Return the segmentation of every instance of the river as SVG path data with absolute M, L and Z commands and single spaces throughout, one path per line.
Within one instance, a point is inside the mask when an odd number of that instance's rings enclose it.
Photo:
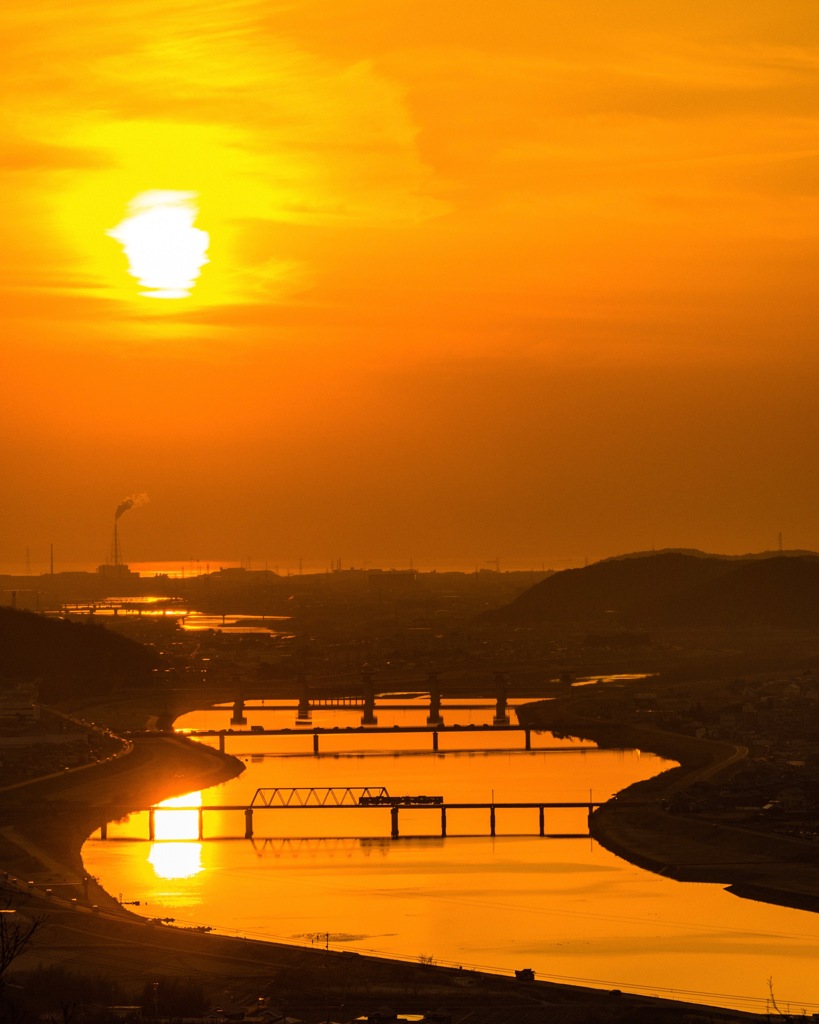
M 742 900 L 717 885 L 676 882 L 628 865 L 588 838 L 540 838 L 537 809 L 496 811 L 496 836 L 488 836 L 488 810 L 448 811 L 446 839 L 440 836 L 440 810 L 402 808 L 399 839 L 391 839 L 389 808 L 255 811 L 253 840 L 244 840 L 244 814 L 238 810 L 204 814 L 206 842 L 197 841 L 197 811 L 171 809 L 156 813 L 156 841 L 147 843 L 148 815 L 142 811 L 108 828 L 109 841 L 92 836 L 82 850 L 87 869 L 141 914 L 232 934 L 500 971 L 531 967 L 538 978 L 649 993 L 762 1012 L 769 1007 L 771 987 L 781 1010 L 819 1012 L 819 980 L 813 968 L 819 954 L 819 915 Z M 321 735 L 321 756 L 314 756 L 311 739 L 295 729 L 295 707 L 273 702 L 246 712 L 247 726 L 230 726 L 231 710 L 193 712 L 175 723 L 182 730 L 294 727 L 290 736 L 227 736 L 226 747 L 247 764 L 242 776 L 205 792 L 181 797 L 176 806 L 248 805 L 260 787 L 384 787 L 392 794 L 422 794 L 456 802 L 598 801 L 669 766 L 659 758 L 637 751 L 598 751 L 592 745 L 535 733 L 528 753 L 521 733 L 442 733 L 435 753 L 428 734 Z M 404 698 L 378 703 L 378 725 L 421 725 L 427 720 L 423 700 Z M 443 702 L 446 724 L 479 725 L 492 721 L 492 702 Z M 586 811 L 546 810 L 546 833 L 584 833 Z M 358 725 L 360 709 L 313 710 L 313 725 Z

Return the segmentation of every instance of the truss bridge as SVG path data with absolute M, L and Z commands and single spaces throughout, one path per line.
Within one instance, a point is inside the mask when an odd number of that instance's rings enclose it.
M 376 802 L 389 801 L 389 793 L 385 787 L 302 787 L 300 788 L 258 788 L 250 803 L 249 807 L 335 807 L 367 805 L 371 801 Z
M 170 808 L 154 805 L 148 809 L 148 842 L 156 841 L 156 819 L 164 815 L 188 812 L 196 817 L 198 842 L 206 838 L 204 824 L 205 816 L 227 812 L 244 812 L 244 840 L 254 840 L 254 818 L 273 812 L 322 809 L 350 813 L 383 813 L 389 811 L 389 834 L 392 839 L 400 838 L 399 818 L 402 812 L 434 813 L 438 816 L 440 838 L 447 837 L 449 815 L 457 817 L 464 811 L 488 810 L 488 835 L 497 836 L 497 816 L 519 811 L 537 811 L 537 817 L 524 826 L 525 832 L 505 832 L 500 834 L 522 834 L 553 838 L 585 837 L 589 832 L 546 832 L 546 810 L 585 810 L 587 818 L 605 801 L 590 799 L 577 801 L 555 801 L 545 800 L 502 802 L 447 802 L 442 796 L 391 796 L 385 787 L 338 787 L 258 788 L 250 804 L 240 805 L 202 805 Z M 481 826 L 477 833 L 473 821 L 468 831 L 457 831 L 458 835 L 487 834 Z M 108 840 L 108 822 L 100 825 L 100 839 Z M 214 838 L 243 838 L 232 831 Z M 421 833 L 424 837 L 436 833 L 427 831 Z M 628 801 L 635 806 L 644 801 Z

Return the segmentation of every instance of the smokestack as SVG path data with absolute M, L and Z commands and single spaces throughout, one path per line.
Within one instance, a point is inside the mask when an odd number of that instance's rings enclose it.
M 125 512 L 132 508 L 141 506 L 149 501 L 148 495 L 143 493 L 124 498 L 115 509 L 114 522 L 113 550 L 112 555 L 112 564 L 116 566 L 120 565 L 121 553 L 119 548 L 118 531 L 118 520 Z

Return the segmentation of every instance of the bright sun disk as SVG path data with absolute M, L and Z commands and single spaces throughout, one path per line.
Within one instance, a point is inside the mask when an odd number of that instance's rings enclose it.
M 177 299 L 189 296 L 203 265 L 209 261 L 206 254 L 210 239 L 208 233 L 194 226 L 198 211 L 193 192 L 154 190 L 139 194 L 129 204 L 127 218 L 106 233 L 122 244 L 129 263 L 129 271 L 144 290 L 140 294 L 149 298 Z

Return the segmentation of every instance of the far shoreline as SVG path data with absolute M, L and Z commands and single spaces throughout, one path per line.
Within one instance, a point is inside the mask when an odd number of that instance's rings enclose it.
M 532 703 L 521 709 L 522 719 L 533 726 L 592 741 L 605 748 L 644 750 L 675 762 L 679 765 L 626 788 L 592 814 L 589 829 L 595 840 L 617 856 L 641 868 L 682 881 L 714 883 L 743 898 L 806 911 L 819 913 L 819 849 L 805 842 L 731 826 L 702 817 L 673 814 L 667 809 L 669 797 L 704 778 L 715 780 L 735 770 L 746 758 L 748 750 L 732 743 L 704 739 L 631 723 L 620 723 L 589 717 L 589 694 L 583 694 L 583 704 L 573 695 L 550 701 Z

